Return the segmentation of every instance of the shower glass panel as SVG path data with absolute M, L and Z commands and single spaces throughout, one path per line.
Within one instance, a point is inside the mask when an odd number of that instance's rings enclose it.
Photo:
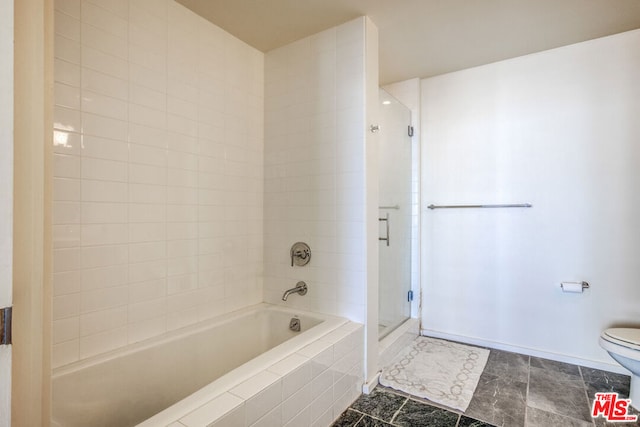
M 411 121 L 411 111 L 381 88 L 379 98 L 380 102 L 379 151 L 379 188 L 380 192 L 379 223 L 379 339 L 383 338 L 410 317 L 411 264 L 412 190 L 412 146 L 409 128 Z

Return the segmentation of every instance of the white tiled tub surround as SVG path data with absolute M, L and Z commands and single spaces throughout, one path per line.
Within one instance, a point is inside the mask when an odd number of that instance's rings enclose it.
M 285 303 L 290 306 L 342 316 L 358 322 L 364 322 L 366 306 L 365 167 L 365 34 L 366 18 L 359 18 L 269 52 L 265 56 L 265 265 L 264 297 L 267 302 L 281 304 L 282 292 L 300 280 L 305 280 L 310 288 L 304 299 L 294 295 Z M 301 240 L 307 242 L 312 249 L 312 261 L 308 266 L 291 268 L 288 256 L 290 245 Z
M 170 0 L 55 0 L 55 31 L 54 212 L 53 367 L 58 367 L 158 335 L 230 311 L 262 301 L 263 207 L 263 129 L 264 55 Z
M 179 426 L 237 425 L 244 426 L 327 426 L 359 395 L 359 387 L 362 382 L 363 326 L 335 317 L 286 309 L 266 304 L 261 304 L 189 327 L 168 335 L 57 369 L 53 377 L 54 397 L 54 424 L 71 426 L 132 425 L 161 410 L 140 426 L 165 426 L 175 422 Z M 294 316 L 301 320 L 302 332 L 295 333 L 288 330 L 289 319 Z M 238 336 L 254 338 L 236 340 Z
M 54 368 L 101 356 L 153 337 L 173 334 L 178 329 L 262 301 L 263 236 L 272 237 L 288 223 L 282 239 L 264 246 L 270 251 L 285 248 L 283 267 L 293 238 L 308 239 L 314 251 L 314 265 L 303 273 L 311 276 L 308 308 L 364 321 L 364 147 L 364 19 L 353 21 L 310 38 L 315 61 L 296 64 L 282 76 L 296 88 L 308 83 L 316 92 L 307 102 L 299 98 L 303 92 L 287 93 L 280 100 L 287 104 L 287 113 L 316 111 L 315 116 L 286 118 L 286 133 L 275 132 L 276 149 L 264 154 L 263 132 L 275 130 L 264 123 L 264 55 L 170 0 L 56 0 L 54 160 Z M 224 426 L 241 416 L 240 425 L 252 420 L 257 425 L 329 425 L 359 394 L 363 378 L 363 326 L 349 323 L 304 348 L 296 349 L 283 364 L 264 365 L 253 378 L 206 396 L 203 407 L 186 410 L 164 425 L 209 425 L 220 416 Z M 265 162 L 276 166 L 266 174 L 272 192 L 284 184 L 292 200 L 286 215 L 264 223 L 271 231 L 263 234 L 263 212 L 279 214 L 278 199 L 263 209 Z M 265 300 L 279 301 L 288 280 L 273 282 Z M 280 136 L 291 142 L 301 137 L 312 145 L 280 147 Z M 290 387 L 297 375 L 309 375 L 309 382 L 294 392 Z M 282 155 L 293 160 L 286 166 L 268 162 Z M 292 307 L 301 304 L 294 294 L 290 299 Z M 265 399 L 274 404 L 263 414 Z M 310 83 L 303 80 L 310 74 L 316 77 Z M 263 265 L 275 266 L 275 258 Z M 310 108 L 299 109 L 299 101 Z

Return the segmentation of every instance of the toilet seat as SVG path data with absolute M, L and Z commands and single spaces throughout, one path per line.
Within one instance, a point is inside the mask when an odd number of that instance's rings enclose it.
M 612 343 L 626 347 L 630 349 L 636 350 L 640 351 L 640 329 L 632 328 L 612 328 L 604 331 L 601 336 L 603 339 Z

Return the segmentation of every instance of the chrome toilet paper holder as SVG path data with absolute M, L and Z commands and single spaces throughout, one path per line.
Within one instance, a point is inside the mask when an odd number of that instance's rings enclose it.
M 564 290 L 564 287 L 565 283 L 567 284 L 572 283 L 572 284 L 574 283 L 581 284 L 582 286 L 582 290 L 589 289 L 590 287 L 589 283 L 585 281 L 580 282 L 564 282 L 560 283 L 560 287 Z

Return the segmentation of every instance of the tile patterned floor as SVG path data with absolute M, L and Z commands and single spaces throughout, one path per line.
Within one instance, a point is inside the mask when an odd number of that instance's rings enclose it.
M 337 427 L 391 426 L 476 427 L 491 426 L 512 427 L 640 427 L 640 421 L 635 423 L 608 423 L 602 418 L 593 419 L 589 413 L 596 392 L 618 392 L 622 398 L 628 397 L 630 380 L 627 376 L 520 354 L 491 349 L 488 361 L 470 404 L 464 413 L 442 407 L 423 399 L 380 386 L 376 387 L 370 395 L 362 395 L 332 426 Z

